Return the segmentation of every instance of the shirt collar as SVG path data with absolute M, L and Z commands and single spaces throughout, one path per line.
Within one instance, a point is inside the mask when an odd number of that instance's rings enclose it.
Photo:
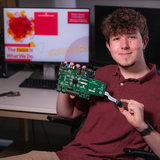
M 144 83 L 142 82 L 147 81 L 151 79 L 156 76 L 158 76 L 156 68 L 156 65 L 155 64 L 147 63 L 146 63 L 148 67 L 150 70 L 150 72 L 149 72 L 142 77 L 137 79 L 127 79 L 130 80 L 139 81 L 139 83 Z M 112 75 L 115 76 L 121 75 L 119 67 L 117 66 L 116 70 L 114 71 Z

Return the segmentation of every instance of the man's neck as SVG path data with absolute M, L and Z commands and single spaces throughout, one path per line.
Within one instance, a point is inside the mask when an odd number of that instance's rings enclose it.
M 140 65 L 134 65 L 130 67 L 125 67 L 119 66 L 121 74 L 122 74 L 125 79 L 133 78 L 137 79 L 142 77 L 150 71 L 150 70 L 146 64 L 147 63 L 143 63 Z

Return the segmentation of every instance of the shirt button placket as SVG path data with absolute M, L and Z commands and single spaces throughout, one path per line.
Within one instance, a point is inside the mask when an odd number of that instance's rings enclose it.
M 123 86 L 125 84 L 121 82 L 120 85 L 121 86 Z

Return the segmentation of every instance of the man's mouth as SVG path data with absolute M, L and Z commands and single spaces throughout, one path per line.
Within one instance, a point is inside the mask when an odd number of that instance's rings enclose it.
M 119 55 L 124 56 L 128 56 L 132 54 L 132 52 L 127 52 L 129 53 L 119 53 Z

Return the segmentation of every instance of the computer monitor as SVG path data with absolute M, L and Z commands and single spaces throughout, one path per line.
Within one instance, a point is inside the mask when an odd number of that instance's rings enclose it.
M 63 8 L 9 8 L 5 7 L 7 8 L 3 8 L 4 30 L 4 45 L 5 61 L 7 64 L 10 63 L 50 64 L 54 64 L 66 61 L 78 63 L 82 63 L 86 64 L 89 63 L 89 29 L 90 9 L 81 9 L 73 8 L 69 9 Z

